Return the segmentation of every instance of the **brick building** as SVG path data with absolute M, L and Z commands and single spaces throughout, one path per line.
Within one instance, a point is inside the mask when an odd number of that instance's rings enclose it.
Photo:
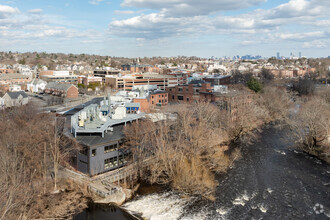
M 179 85 L 172 88 L 167 88 L 166 90 L 168 93 L 169 98 L 168 99 L 169 102 L 188 103 L 195 103 L 202 100 L 201 99 L 200 93 L 203 92 L 211 92 L 212 88 L 210 83 L 192 83 L 188 85 Z
M 31 81 L 30 80 L 28 76 L 20 74 L 14 73 L 12 74 L 4 74 L 0 75 L 0 91 L 4 92 L 4 93 L 8 91 L 12 85 L 20 85 L 22 90 L 25 90 L 26 88 L 27 83 Z
M 78 92 L 78 88 L 75 86 L 71 84 L 64 84 L 52 82 L 51 82 L 47 84 L 45 89 L 45 93 L 50 94 L 57 96 L 60 96 L 68 98 L 77 98 L 79 93 Z
M 187 85 L 183 85 L 177 86 L 173 88 L 167 88 L 169 102 L 191 104 L 199 102 L 210 102 L 215 104 L 222 110 L 228 112 L 232 120 L 236 120 L 239 114 L 244 108 L 244 107 L 252 102 L 253 94 L 249 91 L 245 89 L 241 88 L 234 90 L 228 91 L 226 86 L 218 85 L 213 86 L 209 83 L 196 83 L 198 82 Z
M 135 103 L 140 103 L 140 110 L 143 112 L 151 112 L 149 111 L 157 107 L 166 106 L 168 103 L 168 93 L 163 91 L 153 91 L 155 92 L 151 92 L 146 98 L 134 98 L 133 101 Z

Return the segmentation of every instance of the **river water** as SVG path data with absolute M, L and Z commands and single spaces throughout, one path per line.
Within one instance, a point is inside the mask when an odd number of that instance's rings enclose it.
M 269 126 L 264 129 L 260 136 L 259 140 L 252 144 L 242 147 L 242 157 L 226 174 L 218 175 L 217 178 L 219 182 L 216 192 L 216 201 L 206 201 L 199 198 L 191 198 L 172 192 L 155 193 L 138 197 L 123 206 L 127 209 L 140 213 L 148 219 L 162 220 L 171 219 L 330 219 L 330 166 L 318 159 L 310 156 L 300 151 L 291 148 L 292 142 L 288 131 L 275 126 Z

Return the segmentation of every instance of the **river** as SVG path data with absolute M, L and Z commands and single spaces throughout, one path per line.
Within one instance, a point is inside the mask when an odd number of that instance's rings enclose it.
M 191 198 L 174 193 L 169 191 L 161 193 L 155 193 L 138 197 L 124 205 L 126 209 L 141 213 L 145 217 L 149 219 L 159 219 L 163 220 L 170 219 L 330 219 L 330 166 L 322 161 L 290 147 L 293 143 L 290 140 L 290 132 L 275 126 L 268 126 L 263 131 L 257 141 L 247 146 L 242 146 L 242 157 L 227 173 L 216 176 L 219 183 L 216 192 L 216 201 L 208 201 L 193 197 Z

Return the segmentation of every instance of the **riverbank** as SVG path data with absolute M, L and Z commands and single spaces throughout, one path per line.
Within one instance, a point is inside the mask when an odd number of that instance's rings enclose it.
M 88 191 L 81 186 L 71 181 L 63 180 L 58 183 L 58 190 L 53 192 L 47 193 L 43 195 L 40 195 L 38 199 L 31 204 L 31 216 L 35 219 L 46 219 L 50 218 L 52 219 L 56 218 L 61 219 L 70 219 L 74 215 L 86 209 L 93 200 Z
M 149 219 L 230 219 L 319 219 L 330 219 L 329 189 L 330 166 L 324 162 L 301 151 L 292 148 L 293 142 L 289 130 L 276 126 L 268 126 L 262 131 L 259 139 L 250 144 L 241 147 L 242 156 L 227 172 L 217 175 L 216 179 L 219 183 L 216 190 L 215 201 L 205 200 L 195 197 L 186 198 L 172 192 L 154 193 L 136 198 L 124 204 L 124 207 L 130 210 L 141 212 L 143 216 Z

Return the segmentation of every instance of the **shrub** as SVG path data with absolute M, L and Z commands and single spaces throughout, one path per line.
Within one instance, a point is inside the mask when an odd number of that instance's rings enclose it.
M 247 83 L 248 88 L 252 90 L 257 93 L 260 91 L 261 91 L 262 87 L 258 80 L 254 78 L 251 78 Z

